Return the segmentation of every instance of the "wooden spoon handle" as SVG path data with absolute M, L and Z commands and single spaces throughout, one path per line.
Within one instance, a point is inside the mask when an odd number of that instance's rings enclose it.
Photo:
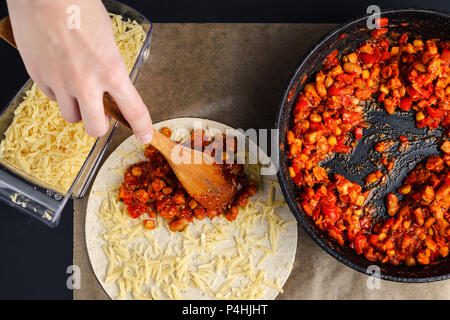
M 110 116 L 122 124 L 130 129 L 132 129 L 128 122 L 124 117 L 115 101 L 109 93 L 105 93 L 103 99 L 104 109 L 106 114 Z M 153 130 L 153 138 L 150 144 L 160 151 L 166 158 L 170 161 L 171 152 L 175 144 L 169 139 L 156 130 Z
M 12 28 L 10 20 L 8 16 L 5 16 L 0 22 L 0 37 L 2 38 L 12 46 L 17 49 L 17 48 L 13 34 Z
M 117 104 L 110 94 L 109 93 L 105 93 L 103 97 L 104 110 L 106 114 L 110 116 L 131 130 L 131 127 L 127 120 L 125 119 L 120 110 Z

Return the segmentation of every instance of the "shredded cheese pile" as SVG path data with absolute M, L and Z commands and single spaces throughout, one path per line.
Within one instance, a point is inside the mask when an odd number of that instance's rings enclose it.
M 146 33 L 143 28 L 139 23 L 135 21 L 125 20 L 119 15 L 110 14 L 111 19 L 113 27 L 114 34 L 116 42 L 122 57 L 130 73 L 136 61 L 138 55 L 144 42 L 146 37 Z
M 34 84 L 30 90 L 26 92 L 24 100 L 17 108 L 14 113 L 14 118 L 10 126 L 5 132 L 5 137 L 0 144 L 0 157 L 8 163 L 29 175 L 51 186 L 60 192 L 64 193 L 68 191 L 94 144 L 96 139 L 87 135 L 82 123 L 70 124 L 63 119 L 60 113 L 57 102 L 52 101 L 46 97 L 38 87 Z M 146 36 L 145 30 L 135 21 L 124 21 L 120 15 L 111 15 L 117 46 L 130 72 L 133 67 Z
M 231 223 L 222 217 L 203 223 L 194 220 L 184 232 L 175 233 L 170 231 L 165 220 L 159 217 L 156 230 L 146 230 L 141 221 L 132 219 L 127 215 L 124 203 L 117 201 L 117 190 L 112 190 L 102 204 L 99 215 L 105 230 L 102 236 L 106 243 L 102 248 L 109 262 L 105 283 L 117 283 L 119 290 L 118 299 L 128 299 L 130 294 L 136 299 L 189 299 L 188 289 L 196 291 L 205 298 L 228 299 L 259 299 L 263 297 L 268 287 L 282 293 L 280 280 L 267 272 L 265 262 L 268 257 L 277 253 L 277 247 L 280 233 L 286 230 L 286 226 L 297 221 L 285 221 L 276 214 L 274 209 L 284 204 L 284 200 L 273 202 L 273 191 L 268 202 L 251 199 L 245 208 L 241 209 L 236 220 Z M 105 193 L 96 193 L 100 196 Z

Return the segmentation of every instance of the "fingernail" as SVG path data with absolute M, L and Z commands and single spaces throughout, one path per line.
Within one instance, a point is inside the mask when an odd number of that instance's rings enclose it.
M 152 134 L 150 133 L 148 134 L 147 134 L 138 138 L 139 142 L 143 144 L 147 144 L 151 142 L 152 138 Z

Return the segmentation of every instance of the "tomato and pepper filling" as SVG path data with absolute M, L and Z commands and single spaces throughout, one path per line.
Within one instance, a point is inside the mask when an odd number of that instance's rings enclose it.
M 144 155 L 149 159 L 129 166 L 124 175 L 124 180 L 119 191 L 119 198 L 126 206 L 128 214 L 135 219 L 142 219 L 145 227 L 153 230 L 156 226 L 156 215 L 158 214 L 167 220 L 171 231 L 183 231 L 194 218 L 202 220 L 206 217 L 211 219 L 222 214 L 230 221 L 235 220 L 239 211 L 239 207 L 243 207 L 247 205 L 249 197 L 254 195 L 257 191 L 257 185 L 255 181 L 248 179 L 244 172 L 243 164 L 221 164 L 223 173 L 232 184 L 238 186 L 238 190 L 233 199 L 223 210 L 208 210 L 188 194 L 178 180 L 168 162 L 156 149 L 149 145 L 145 150 Z M 236 151 L 236 139 L 223 136 L 221 139 L 206 140 L 204 131 L 199 129 L 192 132 L 189 146 L 194 149 L 194 141 L 202 141 L 202 151 L 210 144 L 218 143 L 223 144 L 219 150 L 224 150 L 223 158 L 234 156 Z M 172 134 L 170 128 L 164 127 L 160 131 L 169 138 Z M 230 143 L 227 139 L 234 139 Z
M 346 245 L 370 260 L 393 264 L 426 265 L 448 255 L 450 243 L 450 214 L 448 210 L 450 203 L 450 143 L 447 139 L 450 126 L 449 102 L 450 88 L 450 42 L 437 39 L 409 39 L 407 34 L 397 35 L 389 34 L 386 27 L 372 32 L 372 37 L 356 50 L 339 58 L 337 49 L 328 55 L 324 62 L 322 70 L 315 75 L 315 81 L 308 83 L 296 99 L 292 112 L 291 125 L 286 137 L 289 175 L 298 188 L 298 203 L 313 220 L 319 229 L 341 245 Z M 338 174 L 329 175 L 326 169 L 320 166 L 320 162 L 338 153 L 350 153 L 369 125 L 365 120 L 364 104 L 371 101 L 379 103 L 389 115 L 395 112 L 415 112 L 416 127 L 432 129 L 445 128 L 440 155 L 430 157 L 415 167 L 398 190 L 401 200 L 392 192 L 385 198 L 389 219 L 381 222 L 374 218 L 374 209 L 365 204 L 370 191 Z M 369 185 L 385 179 L 385 173 L 378 169 L 366 176 L 366 184 Z M 386 140 L 376 145 L 375 150 L 382 153 L 397 142 Z M 407 139 L 402 135 L 399 150 L 404 151 L 409 147 Z M 388 171 L 392 169 L 394 163 L 385 156 L 382 161 Z

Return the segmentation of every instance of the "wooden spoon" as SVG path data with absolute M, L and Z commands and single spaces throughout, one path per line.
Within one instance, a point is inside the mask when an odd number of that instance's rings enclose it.
M 190 195 L 207 209 L 216 210 L 221 210 L 231 202 L 236 189 L 225 177 L 222 172 L 220 165 L 215 164 L 213 158 L 199 151 L 182 146 L 173 142 L 157 130 L 153 130 L 153 138 L 150 144 L 158 150 L 166 159 L 172 168 L 179 181 Z M 103 98 L 105 113 L 109 115 L 127 127 L 131 129 L 128 123 L 121 113 L 116 103 L 110 95 L 106 93 Z M 185 152 L 184 154 L 188 155 L 189 163 L 175 163 L 171 155 L 175 155 L 179 152 Z
M 158 150 L 166 159 L 172 168 L 178 179 L 188 193 L 206 208 L 212 210 L 221 210 L 231 202 L 236 189 L 226 178 L 223 174 L 219 165 L 215 164 L 213 159 L 209 156 L 193 149 L 190 149 L 176 144 L 156 130 L 153 130 L 153 138 L 150 144 Z M 105 93 L 103 99 L 105 113 L 121 123 L 131 129 L 130 125 L 123 116 L 111 95 Z M 0 37 L 16 48 L 16 46 L 9 17 L 5 17 L 0 22 Z M 175 163 L 172 159 L 172 153 L 180 152 L 181 148 L 185 152 L 190 155 L 190 163 Z M 174 152 L 175 146 L 177 148 Z

